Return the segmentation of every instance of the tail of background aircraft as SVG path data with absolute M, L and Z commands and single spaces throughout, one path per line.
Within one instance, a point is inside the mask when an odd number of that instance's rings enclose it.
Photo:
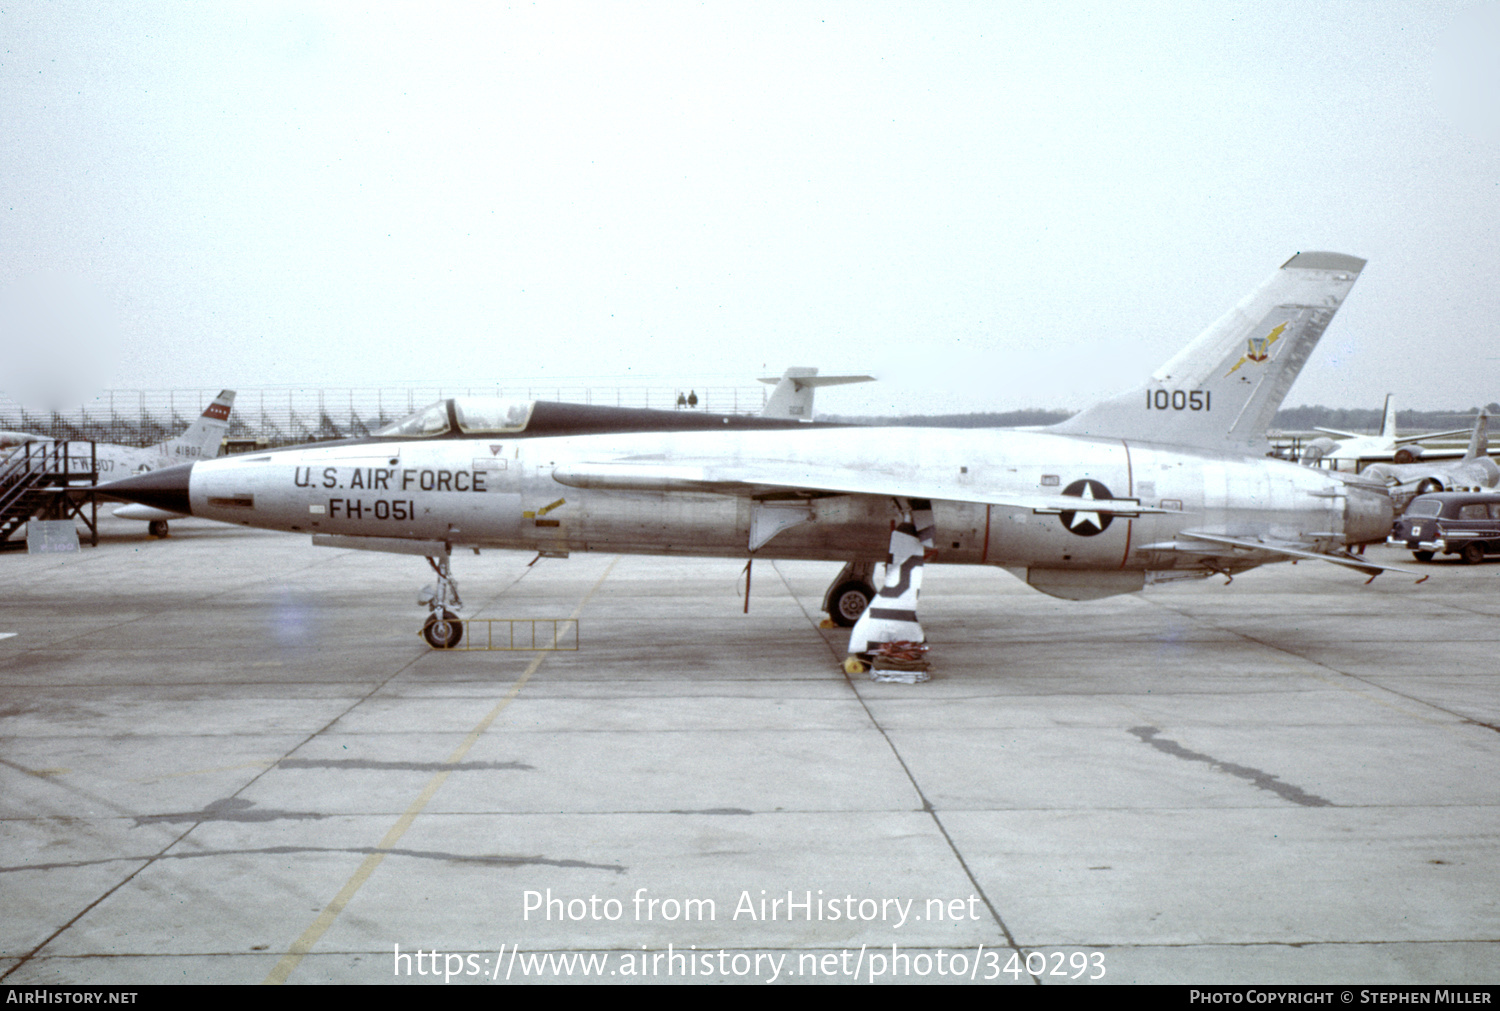
M 210 459 L 218 456 L 224 435 L 228 431 L 230 414 L 236 391 L 223 390 L 191 425 L 178 436 L 155 447 L 165 455 L 180 456 L 184 462 L 199 459 Z
M 1265 432 L 1288 391 L 1365 264 L 1363 259 L 1330 252 L 1305 252 L 1292 257 L 1262 285 L 1155 372 L 1143 386 L 1100 403 L 1049 429 L 1060 433 L 1119 438 L 1259 454 L 1266 450 Z
M 1397 431 L 1396 422 L 1396 412 L 1392 395 L 1388 393 L 1384 403 L 1382 423 L 1379 435 L 1395 440 Z
M 1489 456 L 1487 431 L 1488 423 L 1488 412 L 1482 408 L 1477 416 L 1466 454 L 1462 459 L 1465 462 L 1478 459 L 1482 456 Z
M 789 367 L 781 378 L 760 378 L 761 383 L 777 384 L 761 413 L 761 417 L 803 420 L 813 420 L 813 393 L 817 387 L 874 381 L 872 376 L 817 376 L 817 368 Z

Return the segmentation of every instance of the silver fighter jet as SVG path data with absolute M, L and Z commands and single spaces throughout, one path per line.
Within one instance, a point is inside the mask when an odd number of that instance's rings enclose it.
M 1383 490 L 1267 456 L 1266 426 L 1365 264 L 1351 255 L 1301 252 L 1139 386 L 1045 430 L 994 430 L 843 426 L 775 419 L 457 397 L 440 401 L 366 439 L 204 461 L 107 485 L 103 491 L 160 508 L 251 526 L 310 534 L 314 544 L 425 555 L 438 573 L 423 634 L 435 648 L 457 646 L 464 630 L 449 555 L 463 547 L 509 548 L 559 557 L 577 551 L 845 561 L 825 600 L 834 621 L 853 625 L 848 670 L 861 670 L 887 646 L 923 643 L 916 603 L 924 561 L 1001 566 L 1043 593 L 1078 601 L 1131 592 L 1155 582 L 1235 573 L 1276 560 L 1309 559 L 1346 566 L 1373 577 L 1385 568 L 1350 553 L 1349 547 L 1384 540 L 1392 521 L 1391 502 Z M 872 577 L 881 559 L 887 564 L 878 590 Z
M 67 452 L 67 467 L 72 473 L 94 470 L 107 479 L 114 479 L 126 474 L 138 474 L 179 465 L 187 461 L 214 458 L 219 454 L 223 437 L 229 428 L 235 390 L 223 390 L 185 430 L 173 438 L 146 448 L 100 442 L 89 448 L 86 442 L 72 441 Z M 130 504 L 115 510 L 113 515 L 126 519 L 146 521 L 151 537 L 166 537 L 169 531 L 168 521 L 182 516 L 181 512 L 151 508 L 138 504 Z M 0 431 L 0 461 L 7 459 L 8 455 L 29 443 L 48 444 L 57 442 L 52 437 L 14 431 Z
M 1418 462 L 1373 464 L 1362 471 L 1364 478 L 1385 483 L 1398 511 L 1403 508 L 1418 494 L 1448 491 L 1481 491 L 1500 487 L 1500 466 L 1489 456 L 1487 431 L 1489 418 L 1487 411 L 1481 410 L 1477 417 L 1466 452 L 1461 459 L 1444 461 L 1421 458 Z

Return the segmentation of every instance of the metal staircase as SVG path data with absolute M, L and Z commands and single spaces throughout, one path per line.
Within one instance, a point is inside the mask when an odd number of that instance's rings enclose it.
M 28 442 L 0 458 L 0 550 L 24 549 L 25 539 L 13 537 L 32 518 L 66 519 L 81 518 L 91 534 L 90 544 L 98 546 L 97 503 L 94 493 L 98 475 L 95 447 L 93 442 L 62 441 L 58 442 Z

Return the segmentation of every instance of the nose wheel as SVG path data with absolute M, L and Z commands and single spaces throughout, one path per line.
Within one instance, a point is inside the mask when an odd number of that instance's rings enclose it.
M 462 639 L 463 631 L 462 621 L 456 610 L 462 607 L 456 582 L 451 575 L 448 556 L 437 559 L 428 556 L 427 560 L 437 576 L 436 583 L 423 588 L 418 602 L 427 605 L 430 612 L 421 630 L 421 635 L 433 649 L 451 649 L 456 647 Z
M 423 637 L 433 649 L 451 649 L 456 647 L 461 640 L 463 632 L 462 624 L 455 613 L 446 610 L 441 613 L 429 616 L 422 629 Z

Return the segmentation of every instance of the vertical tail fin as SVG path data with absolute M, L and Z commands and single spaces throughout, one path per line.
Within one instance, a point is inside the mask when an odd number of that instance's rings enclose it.
M 1462 460 L 1466 461 L 1475 460 L 1489 455 L 1487 434 L 1488 420 L 1488 411 L 1481 409 L 1476 419 L 1474 427 L 1466 453 Z
M 1154 373 L 1143 386 L 1100 403 L 1049 429 L 1055 432 L 1165 443 L 1239 452 L 1263 453 L 1267 445 L 1265 432 L 1288 391 L 1366 263 L 1362 259 L 1337 253 L 1305 252 L 1291 258 L 1265 282 Z
M 1388 393 L 1385 399 L 1381 429 L 1379 435 L 1394 440 L 1397 434 L 1396 419 L 1396 413 L 1392 395 Z
M 810 385 L 799 383 L 797 380 L 817 376 L 817 368 L 789 367 L 780 379 L 768 378 L 760 381 L 776 384 L 760 416 L 767 418 L 811 420 L 814 388 Z
M 218 455 L 223 437 L 229 426 L 229 420 L 236 391 L 223 390 L 191 425 L 178 436 L 161 444 L 160 448 L 164 454 L 182 458 L 186 462 L 197 459 L 211 459 Z
M 779 380 L 775 378 L 761 378 L 761 382 L 776 385 L 761 413 L 761 417 L 810 421 L 813 417 L 813 402 L 814 392 L 817 387 L 874 381 L 872 376 L 818 376 L 817 368 L 799 367 L 789 367 Z

